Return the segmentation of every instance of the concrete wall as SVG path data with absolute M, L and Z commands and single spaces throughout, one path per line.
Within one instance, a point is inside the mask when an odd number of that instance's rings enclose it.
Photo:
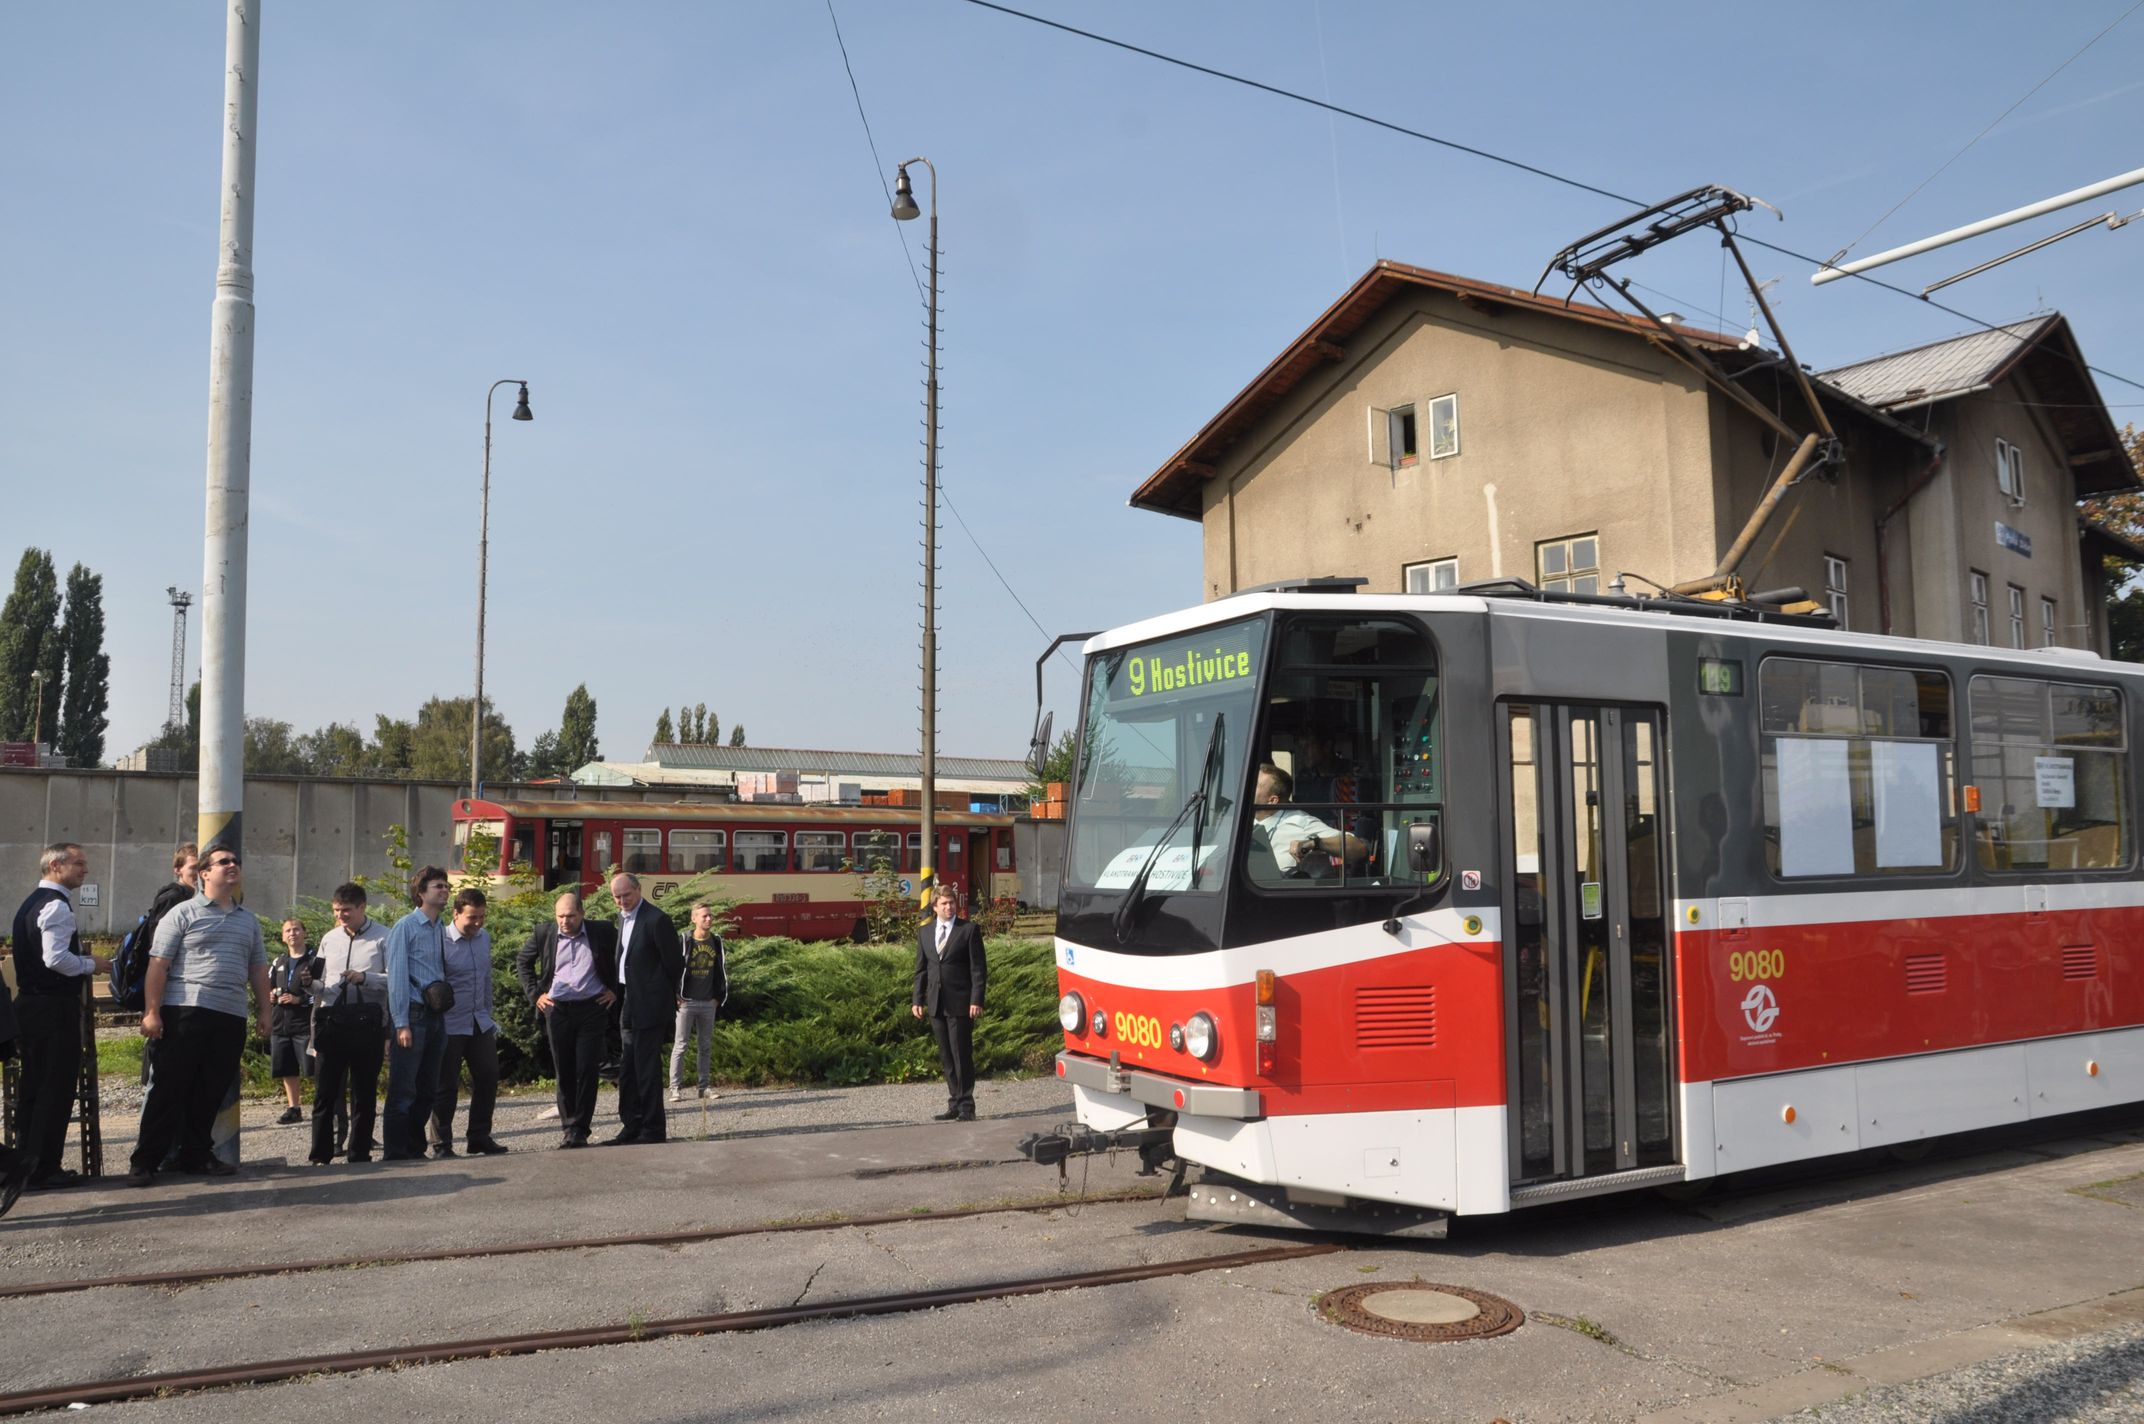
M 36 884 L 38 851 L 46 844 L 64 839 L 84 845 L 91 867 L 77 915 L 86 933 L 124 933 L 168 880 L 173 846 L 196 838 L 198 782 L 191 776 L 140 772 L 0 768 L 0 868 L 25 895 Z M 453 783 L 299 777 L 253 777 L 245 785 L 245 889 L 247 902 L 261 914 L 280 916 L 301 897 L 326 897 L 336 885 L 360 873 L 379 875 L 388 868 L 386 838 L 390 825 L 403 825 L 413 861 L 455 867 L 452 810 L 458 789 Z M 644 789 L 602 788 L 608 800 L 670 800 L 669 795 Z M 529 788 L 503 787 L 486 790 L 510 800 Z M 561 788 L 542 788 L 540 794 L 556 798 Z

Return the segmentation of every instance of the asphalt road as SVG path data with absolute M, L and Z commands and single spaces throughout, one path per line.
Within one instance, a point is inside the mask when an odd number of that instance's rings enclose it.
M 237 1421 L 338 1417 L 549 1420 L 939 1419 L 1612 1420 L 2101 1420 L 2144 1416 L 2144 1134 L 2135 1115 L 1977 1139 L 1909 1167 L 1858 1159 L 1844 1172 L 1781 1174 L 1677 1206 L 1646 1195 L 1456 1223 L 1444 1243 L 1356 1243 L 1344 1254 L 895 1315 L 301 1380 L 90 1409 L 99 1418 Z M 267 1127 L 274 1105 L 249 1105 L 242 1174 L 28 1196 L 0 1226 L 0 1283 L 336 1256 L 358 1264 L 397 1251 L 1030 1203 L 1048 1208 L 971 1217 L 255 1277 L 174 1288 L 109 1288 L 0 1303 L 0 1389 L 356 1348 L 779 1306 L 1218 1254 L 1297 1239 L 1184 1223 L 1177 1204 L 1080 1200 L 1153 1183 L 1120 1157 L 1073 1164 L 1066 1186 L 1013 1151 L 1020 1135 L 1064 1116 L 1064 1090 L 1048 1081 L 983 1084 L 977 1124 L 929 1123 L 943 1096 L 929 1085 L 849 1090 L 769 1090 L 684 1105 L 669 1144 L 560 1153 L 533 1099 L 501 1108 L 508 1157 L 310 1169 L 296 1130 Z M 1318 1297 L 1348 1284 L 1415 1280 L 1464 1286 L 1515 1301 L 1529 1320 L 1501 1339 L 1434 1346 L 1358 1335 L 1322 1318 Z

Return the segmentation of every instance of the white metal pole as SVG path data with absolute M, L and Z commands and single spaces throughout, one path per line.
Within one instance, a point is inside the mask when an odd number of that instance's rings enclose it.
M 2144 167 L 2068 192 L 1855 261 L 1835 266 L 1828 264 L 1810 277 L 1813 285 L 1821 285 L 2080 203 L 2129 187 L 2144 184 Z
M 255 307 L 251 266 L 260 0 L 228 0 L 219 259 L 212 313 L 210 395 L 208 414 L 204 575 L 202 599 L 203 661 L 200 731 L 198 841 L 204 861 L 215 847 L 240 852 L 242 842 L 244 667 Z

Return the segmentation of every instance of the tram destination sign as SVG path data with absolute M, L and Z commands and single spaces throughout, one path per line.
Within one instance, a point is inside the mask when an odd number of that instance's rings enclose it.
M 1255 682 L 1255 636 L 1262 624 L 1241 624 L 1168 640 L 1131 651 L 1110 674 L 1107 699 L 1113 704 L 1137 703 L 1175 696 L 1194 696 L 1248 689 Z

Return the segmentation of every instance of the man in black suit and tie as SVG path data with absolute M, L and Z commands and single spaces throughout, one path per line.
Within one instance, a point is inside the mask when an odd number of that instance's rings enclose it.
M 920 926 L 911 1013 L 919 1019 L 928 1016 L 948 1086 L 948 1111 L 935 1116 L 940 1121 L 975 1120 L 972 1030 L 983 1007 L 987 969 L 982 935 L 970 921 L 957 917 L 955 893 L 948 885 L 939 884 L 933 894 L 934 919 Z
M 684 974 L 684 955 L 677 931 L 667 915 L 643 899 L 637 876 L 622 872 L 611 879 L 610 888 L 621 912 L 618 922 L 617 977 L 623 988 L 619 1097 L 621 1130 L 607 1145 L 666 1141 L 662 1048 L 676 1016 L 678 994 Z
M 517 973 L 529 997 L 544 1021 L 554 1061 L 559 1112 L 564 1132 L 561 1148 L 581 1148 L 588 1144 L 599 1084 L 598 1069 L 604 1051 L 609 1007 L 619 998 L 615 931 L 607 922 L 585 922 L 580 895 L 568 890 L 554 902 L 554 921 L 533 931 L 517 957 Z

